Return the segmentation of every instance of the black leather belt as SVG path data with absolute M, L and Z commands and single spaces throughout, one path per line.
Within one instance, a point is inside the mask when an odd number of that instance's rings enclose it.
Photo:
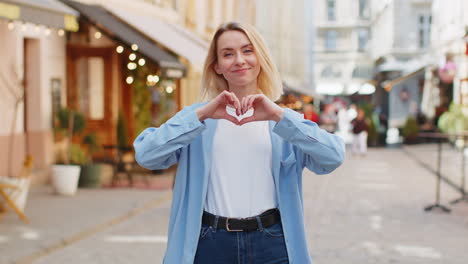
M 253 231 L 258 229 L 258 223 L 256 217 L 242 218 L 231 218 L 219 216 L 218 221 L 216 228 L 226 229 L 228 231 Z M 259 216 L 263 227 L 268 227 L 273 225 L 280 221 L 280 215 L 279 210 L 275 208 L 266 211 Z M 202 219 L 202 223 L 214 227 L 215 225 L 215 220 L 216 216 L 205 211 L 204 210 Z

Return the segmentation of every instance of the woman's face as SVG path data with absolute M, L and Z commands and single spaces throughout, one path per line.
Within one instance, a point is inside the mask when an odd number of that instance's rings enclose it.
M 231 30 L 221 34 L 217 41 L 217 61 L 214 66 L 214 68 L 217 74 L 222 74 L 230 86 L 244 86 L 256 82 L 260 69 L 260 65 L 254 50 L 254 48 L 250 41 L 244 33 L 239 31 Z

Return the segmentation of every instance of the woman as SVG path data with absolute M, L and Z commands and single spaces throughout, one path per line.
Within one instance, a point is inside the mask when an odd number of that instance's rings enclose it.
M 179 163 L 174 189 L 169 228 L 168 241 L 164 262 L 169 264 L 198 263 L 309 263 L 310 259 L 307 249 L 303 218 L 302 183 L 302 169 L 306 167 L 318 174 L 330 173 L 342 163 L 344 156 L 344 144 L 339 138 L 318 128 L 316 124 L 307 120 L 292 110 L 281 108 L 272 102 L 282 94 L 281 79 L 267 51 L 265 44 L 254 28 L 237 23 L 226 23 L 218 28 L 210 45 L 202 79 L 202 92 L 208 102 L 186 107 L 159 128 L 148 128 L 137 137 L 134 143 L 137 162 L 148 169 L 161 169 Z

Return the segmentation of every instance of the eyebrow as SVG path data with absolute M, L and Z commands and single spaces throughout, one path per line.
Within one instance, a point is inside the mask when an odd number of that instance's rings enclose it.
M 226 47 L 228 48 L 224 48 L 219 51 L 222 52 L 228 50 L 234 50 L 234 48 Z M 241 49 L 251 46 L 253 47 L 254 46 L 250 43 L 246 44 L 241 47 Z

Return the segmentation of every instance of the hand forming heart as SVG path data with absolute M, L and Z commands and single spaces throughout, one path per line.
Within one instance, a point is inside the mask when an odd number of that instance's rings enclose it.
M 277 122 L 281 120 L 284 110 L 273 102 L 263 94 L 259 94 L 249 95 L 243 98 L 241 104 L 235 94 L 227 91 L 224 91 L 211 101 L 211 102 L 196 110 L 198 116 L 201 122 L 202 121 L 208 118 L 217 119 L 225 119 L 230 121 L 237 125 L 242 125 L 249 122 L 258 121 L 273 120 Z

